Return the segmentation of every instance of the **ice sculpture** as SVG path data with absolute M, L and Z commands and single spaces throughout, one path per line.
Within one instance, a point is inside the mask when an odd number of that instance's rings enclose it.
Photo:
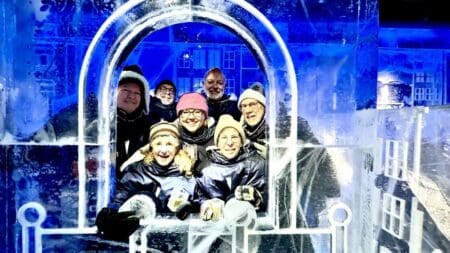
M 191 1 L 185 0 L 157 1 L 35 1 L 0 2 L 1 40 L 0 81 L 0 142 L 1 190 L 7 194 L 1 200 L 0 233 L 5 252 L 80 252 L 92 250 L 143 252 L 148 250 L 193 252 L 206 251 L 215 245 L 218 251 L 269 252 L 432 252 L 449 250 L 447 219 L 449 181 L 435 176 L 446 171 L 449 163 L 446 127 L 448 108 L 433 110 L 418 108 L 384 111 L 355 109 L 370 108 L 376 99 L 377 1 L 243 1 L 235 0 Z M 270 198 L 267 212 L 250 215 L 230 226 L 230 222 L 207 223 L 196 219 L 185 221 L 158 218 L 144 225 L 131 236 L 129 244 L 102 240 L 97 237 L 94 222 L 96 213 L 108 203 L 114 184 L 113 167 L 115 107 L 114 90 L 121 66 L 134 61 L 144 65 L 156 82 L 158 75 L 171 75 L 187 91 L 199 88 L 199 79 L 210 62 L 225 68 L 231 76 L 235 71 L 233 91 L 237 96 L 252 80 L 266 83 L 270 150 Z M 98 135 L 88 135 L 84 126 L 93 120 L 99 120 Z M 227 213 L 227 221 L 237 219 Z

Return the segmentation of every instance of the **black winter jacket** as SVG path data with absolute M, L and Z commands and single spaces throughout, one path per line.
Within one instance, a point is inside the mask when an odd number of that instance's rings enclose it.
M 206 148 L 214 144 L 213 138 L 215 129 L 214 119 L 211 116 L 207 121 L 208 125 L 200 129 L 195 133 L 191 133 L 181 126 L 181 123 L 177 122 L 180 135 L 180 139 L 184 147 L 193 145 L 197 151 L 197 160 L 194 166 L 195 174 L 197 169 L 200 164 L 208 159 L 207 155 Z
M 120 179 L 121 175 L 119 169 L 122 164 L 133 154 L 141 147 L 148 143 L 148 138 L 150 125 L 146 116 L 143 112 L 129 114 L 122 110 L 118 108 L 117 111 L 117 129 L 116 158 L 116 177 Z M 128 142 L 128 148 L 126 147 Z
M 157 210 L 157 213 L 168 213 L 167 204 L 172 191 L 176 189 L 183 189 L 191 195 L 192 197 L 195 184 L 195 178 L 187 178 L 182 175 L 177 167 L 173 165 L 166 167 L 159 166 L 155 162 L 148 165 L 144 164 L 144 161 L 139 161 L 126 167 L 122 179 L 117 183 L 115 196 L 111 204 L 111 208 L 117 209 L 127 200 L 135 194 L 143 193 L 154 199 Z
M 266 203 L 267 169 L 266 160 L 259 155 L 255 150 L 249 151 L 241 151 L 236 158 L 229 160 L 219 153 L 217 149 L 213 149 L 208 152 L 209 160 L 202 165 L 201 176 L 197 178 L 197 184 L 195 189 L 195 193 L 194 203 L 199 206 L 206 200 L 216 198 L 226 201 L 234 197 L 234 192 L 237 186 L 244 185 L 252 186 L 262 194 L 263 198 L 263 203 Z
M 149 118 L 151 125 L 152 125 L 161 121 L 162 120 L 169 122 L 173 122 L 177 119 L 176 108 L 177 103 L 174 101 L 172 104 L 168 105 L 164 105 L 161 101 L 160 99 L 155 96 L 151 96 L 149 108 L 150 108 Z
M 268 127 L 265 121 L 265 119 L 262 119 L 257 126 L 253 127 L 251 127 L 244 122 L 243 124 L 243 128 L 247 139 L 253 142 L 264 143 L 268 138 Z
M 222 115 L 226 114 L 230 114 L 235 120 L 239 121 L 241 116 L 241 113 L 237 106 L 237 100 L 232 98 L 230 95 L 225 95 L 219 100 L 212 100 L 207 98 L 206 94 L 202 93 L 207 99 L 208 108 L 208 112 L 209 116 L 214 118 L 215 122 L 218 122 L 219 117 Z

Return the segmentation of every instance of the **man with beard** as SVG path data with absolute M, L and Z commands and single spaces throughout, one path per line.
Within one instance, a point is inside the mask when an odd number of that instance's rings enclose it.
M 151 127 L 149 138 L 150 148 L 145 155 L 143 160 L 133 163 L 126 167 L 123 176 L 117 185 L 115 195 L 113 200 L 109 207 L 102 209 L 97 216 L 96 223 L 99 232 L 102 237 L 113 240 L 126 241 L 131 234 L 139 227 L 139 222 L 157 214 L 168 214 L 173 213 L 177 214 L 180 210 L 189 206 L 188 198 L 192 196 L 195 185 L 195 179 L 190 176 L 192 174 L 190 170 L 193 163 L 185 152 L 180 149 L 179 133 L 177 127 L 172 123 L 160 122 Z M 186 217 L 178 217 L 182 219 Z
M 207 71 L 204 77 L 203 84 L 203 90 L 204 94 L 207 99 L 208 106 L 209 110 L 209 115 L 217 122 L 220 116 L 225 114 L 229 114 L 236 120 L 240 119 L 241 114 L 237 107 L 237 100 L 230 95 L 224 94 L 226 83 L 225 75 L 223 73 L 220 69 L 215 67 Z
M 177 117 L 176 111 L 176 107 L 177 103 L 175 102 L 176 90 L 175 84 L 169 80 L 163 80 L 156 85 L 155 90 L 155 96 L 150 96 L 150 111 L 149 118 L 152 125 L 163 120 L 169 122 L 174 121 Z

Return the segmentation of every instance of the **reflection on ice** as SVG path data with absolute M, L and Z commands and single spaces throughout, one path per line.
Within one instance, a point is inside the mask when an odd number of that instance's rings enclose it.
M 27 141 L 33 134 L 43 126 L 48 119 L 49 106 L 48 101 L 35 87 L 30 86 L 26 88 L 10 90 L 9 94 L 8 106 L 22 113 L 18 113 L 13 115 L 12 119 L 8 122 L 10 130 L 18 140 L 23 140 Z
M 353 158 L 346 157 L 343 151 L 341 150 L 337 150 L 333 148 L 332 148 L 328 150 L 328 152 L 335 165 L 336 169 L 336 175 L 340 185 L 344 186 L 350 184 L 353 179 L 353 167 L 349 162 Z

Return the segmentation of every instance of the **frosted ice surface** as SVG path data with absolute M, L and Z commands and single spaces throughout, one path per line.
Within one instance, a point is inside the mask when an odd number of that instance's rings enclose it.
M 213 248 L 217 252 L 298 252 L 329 252 L 334 245 L 339 252 L 371 252 L 379 246 L 394 250 L 423 252 L 431 248 L 445 252 L 450 250 L 448 220 L 450 185 L 449 154 L 448 108 L 425 113 L 415 108 L 381 111 L 374 110 L 354 111 L 372 104 L 376 96 L 376 41 L 378 12 L 376 0 L 362 1 L 245 1 L 231 0 L 199 1 L 78 1 L 69 2 L 32 0 L 19 8 L 7 1 L 0 2 L 1 36 L 6 39 L 0 42 L 0 145 L 1 186 L 7 197 L 2 197 L 0 209 L 8 210 L 0 218 L 0 239 L 8 252 L 34 251 L 43 252 L 76 252 L 102 248 L 115 252 L 127 252 L 129 247 L 165 252 L 196 252 Z M 258 222 L 249 228 L 235 227 L 225 222 L 202 222 L 195 216 L 186 221 L 171 219 L 150 220 L 133 234 L 130 244 L 103 240 L 97 237 L 94 224 L 96 214 L 109 200 L 109 192 L 114 190 L 114 162 L 109 152 L 114 144 L 114 132 L 109 130 L 109 120 L 114 118 L 114 89 L 119 69 L 127 63 L 139 63 L 152 82 L 167 76 L 174 79 L 181 90 L 198 89 L 205 69 L 217 65 L 225 69 L 231 92 L 238 95 L 252 82 L 259 81 L 266 85 L 268 123 L 272 140 L 270 191 L 271 201 L 267 211 L 257 213 Z M 36 228 L 42 233 L 42 244 L 38 243 L 39 236 L 29 235 L 37 243 L 27 242 L 23 223 L 16 223 L 16 213 L 27 203 L 42 205 L 46 213 L 45 221 Z M 350 222 L 338 225 L 336 236 L 337 244 L 332 244 L 333 208 L 341 203 L 352 211 L 335 219 L 347 216 Z M 82 62 L 89 46 L 105 20 L 109 23 L 93 48 L 89 67 Z M 386 202 L 397 199 L 392 205 L 404 202 L 407 210 L 390 216 Z M 190 15 L 204 7 L 214 8 L 203 16 Z M 99 138 L 87 134 L 91 126 L 100 129 Z M 399 236 L 395 222 L 402 222 L 405 233 Z M 423 238 L 414 238 L 415 229 L 423 229 Z M 86 123 L 78 119 L 78 109 L 82 107 Z M 168 15 L 167 19 L 144 23 L 161 15 Z M 244 222 L 234 213 L 225 219 Z M 136 3 L 143 4 L 128 12 L 123 9 Z M 25 217 L 36 220 L 36 211 L 30 211 Z M 423 226 L 414 222 L 421 215 L 425 216 Z M 91 138 L 79 139 L 79 122 L 84 135 Z M 412 196 L 421 202 L 414 208 Z M 76 104 L 77 97 L 85 102 L 81 106 Z M 79 82 L 86 86 L 78 94 Z M 78 82 L 83 72 L 87 80 Z M 428 57 L 416 55 L 416 61 Z M 88 125 L 97 119 L 99 125 Z M 422 118 L 424 127 L 417 128 Z M 137 31 L 136 37 L 126 37 Z M 150 15 L 162 8 L 155 17 Z M 422 247 L 416 246 L 424 238 Z M 428 245 L 429 239 L 437 239 Z

